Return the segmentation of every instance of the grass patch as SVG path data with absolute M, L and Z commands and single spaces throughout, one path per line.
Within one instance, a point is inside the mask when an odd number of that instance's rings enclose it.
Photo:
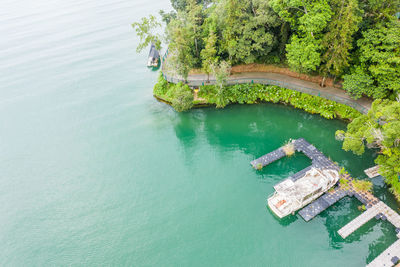
M 373 185 L 371 181 L 363 180 L 358 180 L 354 179 L 352 182 L 353 188 L 358 192 L 372 192 Z

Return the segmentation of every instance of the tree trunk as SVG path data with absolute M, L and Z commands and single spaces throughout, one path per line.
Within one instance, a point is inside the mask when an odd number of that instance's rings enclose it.
M 321 83 L 321 87 L 325 87 L 326 85 L 325 86 L 326 76 L 324 75 L 322 80 Z

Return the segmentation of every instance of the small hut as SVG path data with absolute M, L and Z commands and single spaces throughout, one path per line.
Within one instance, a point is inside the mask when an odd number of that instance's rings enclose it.
M 156 48 L 154 44 L 152 42 L 150 50 L 149 55 L 147 66 L 150 67 L 157 67 L 159 63 L 159 56 L 160 58 L 159 52 Z

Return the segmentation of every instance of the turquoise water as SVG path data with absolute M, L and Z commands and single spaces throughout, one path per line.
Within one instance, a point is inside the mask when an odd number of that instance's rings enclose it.
M 373 220 L 344 241 L 335 232 L 360 213 L 357 200 L 346 198 L 307 224 L 296 215 L 279 222 L 266 207 L 266 199 L 274 184 L 311 163 L 305 156 L 299 155 L 278 161 L 259 172 L 250 167 L 250 161 L 280 146 L 290 138 L 304 137 L 333 159 L 348 168 L 355 177 L 364 178 L 363 169 L 372 166 L 374 154 L 369 152 L 361 158 L 340 150 L 341 144 L 334 139 L 335 130 L 344 129 L 345 124 L 339 121 L 329 121 L 285 106 L 270 104 L 247 106 L 234 105 L 222 110 L 207 108 L 180 114 L 152 98 L 152 88 L 158 74 L 145 68 L 147 50 L 139 55 L 134 52 L 138 41 L 129 23 L 169 5 L 168 1 L 65 1 L 57 0 L 19 1 L 3 0 L 0 14 L 0 178 L 0 266 L 322 266 L 361 266 L 370 261 L 394 241 L 394 228 L 387 223 Z M 375 180 L 375 193 L 393 207 L 394 201 L 381 181 Z

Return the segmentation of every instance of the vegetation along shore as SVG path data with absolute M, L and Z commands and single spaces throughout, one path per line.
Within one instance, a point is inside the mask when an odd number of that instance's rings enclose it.
M 132 24 L 142 41 L 137 50 L 143 49 L 153 42 L 159 50 L 164 42 L 168 45 L 168 51 L 163 59 L 163 72 L 178 78 L 184 82 L 176 83 L 168 83 L 161 74 L 154 88 L 154 96 L 169 103 L 178 111 L 184 111 L 198 105 L 208 104 L 221 108 L 232 103 L 242 103 L 251 104 L 261 102 L 284 103 L 327 118 L 339 118 L 349 121 L 347 131 L 337 131 L 336 138 L 343 141 L 343 149 L 362 155 L 366 147 L 376 149 L 379 155 L 375 162 L 380 166 L 379 171 L 389 185 L 393 193 L 400 199 L 400 27 L 400 0 L 365 1 L 361 0 L 308 0 L 302 1 L 280 0 L 253 0 L 249 1 L 229 0 L 171 0 L 173 10 L 168 12 L 160 11 L 162 23 L 152 16 Z M 227 80 L 234 66 L 254 66 L 273 65 L 286 68 L 302 77 L 323 77 L 308 80 L 319 80 L 321 88 L 325 86 L 327 81 L 345 91 L 354 99 L 366 97 L 374 101 L 369 111 L 363 114 L 351 107 L 327 99 L 280 87 L 253 83 L 237 85 L 227 85 Z M 195 70 L 200 71 L 209 77 L 213 76 L 216 82 L 212 85 L 204 83 L 193 91 L 186 83 L 188 76 Z M 163 31 L 157 30 L 163 23 L 165 27 Z

